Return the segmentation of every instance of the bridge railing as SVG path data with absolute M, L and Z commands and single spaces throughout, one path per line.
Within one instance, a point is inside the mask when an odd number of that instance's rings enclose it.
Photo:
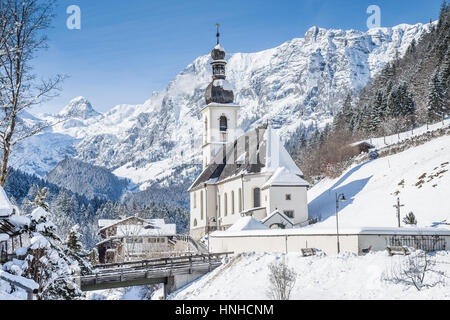
M 207 262 L 213 260 L 219 260 L 230 255 L 234 254 L 234 252 L 227 252 L 223 253 L 218 253 L 202 254 L 188 255 L 176 257 L 161 258 L 155 259 L 146 260 L 138 261 L 133 261 L 117 263 L 102 264 L 93 266 L 95 270 L 107 270 L 119 268 L 143 268 L 154 267 L 169 266 L 174 264 L 178 264 L 184 262 L 188 263 L 199 262 Z

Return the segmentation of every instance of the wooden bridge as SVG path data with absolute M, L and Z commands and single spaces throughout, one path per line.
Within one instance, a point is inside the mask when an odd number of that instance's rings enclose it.
M 175 291 L 220 266 L 224 257 L 227 257 L 234 253 L 228 252 L 229 253 L 208 254 L 192 255 L 176 257 L 130 262 L 117 263 L 98 265 L 94 267 L 94 273 L 89 275 L 82 276 L 77 279 L 78 280 L 82 291 L 91 291 L 135 286 L 164 283 L 164 292 L 165 298 L 169 294 Z

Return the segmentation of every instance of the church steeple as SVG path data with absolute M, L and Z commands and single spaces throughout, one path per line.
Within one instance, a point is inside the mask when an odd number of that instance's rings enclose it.
M 220 35 L 219 24 L 217 24 L 217 33 L 216 35 L 217 39 L 217 43 L 216 47 L 212 50 L 211 55 L 213 61 L 211 62 L 213 74 L 213 81 L 208 87 L 206 91 L 206 104 L 214 103 L 218 103 L 225 104 L 234 102 L 234 94 L 230 85 L 226 80 L 226 67 L 227 63 L 225 59 L 226 55 L 225 49 L 221 46 L 220 41 Z
M 231 86 L 226 79 L 226 68 L 227 62 L 225 59 L 226 53 L 220 42 L 220 35 L 219 24 L 217 24 L 217 44 L 211 53 L 212 60 L 211 64 L 212 68 L 212 81 L 207 88 L 205 93 L 206 105 L 202 110 L 202 114 L 204 126 L 204 139 L 202 148 L 203 150 L 203 167 L 206 168 L 218 153 L 223 150 L 225 145 L 236 138 L 238 122 L 238 111 L 240 107 L 234 103 L 234 94 Z

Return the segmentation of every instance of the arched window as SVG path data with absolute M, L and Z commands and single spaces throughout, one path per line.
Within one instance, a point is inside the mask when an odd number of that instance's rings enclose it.
M 233 190 L 231 193 L 231 214 L 234 215 L 235 213 L 235 194 Z
M 218 211 L 218 215 L 220 218 L 221 214 L 221 198 L 219 194 L 218 197 L 218 202 L 217 200 L 218 206 L 217 204 Z
M 205 116 L 204 125 L 204 143 L 206 144 L 208 141 L 208 120 Z
M 194 221 L 193 226 L 196 227 L 197 227 L 198 224 L 197 219 L 194 219 Z
M 239 208 L 239 212 L 240 214 L 243 210 L 242 195 L 242 190 L 243 189 L 239 188 L 238 196 Z
M 224 216 L 227 216 L 228 214 L 228 196 L 226 192 L 224 195 Z
M 258 208 L 261 207 L 261 192 L 260 188 L 255 188 L 253 191 L 254 208 Z
M 197 196 L 196 192 L 194 192 L 193 197 L 193 205 L 194 209 L 197 208 Z
M 200 196 L 200 206 L 201 220 L 205 219 L 204 218 L 204 195 L 203 191 L 201 191 Z
M 220 119 L 220 131 L 222 132 L 226 132 L 228 129 L 228 121 L 226 117 L 227 116 L 221 116 Z

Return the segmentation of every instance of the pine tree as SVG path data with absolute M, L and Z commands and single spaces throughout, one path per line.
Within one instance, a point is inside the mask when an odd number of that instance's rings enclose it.
M 28 203 L 28 204 L 33 206 L 36 207 L 40 207 L 47 211 L 49 210 L 49 207 L 46 201 L 48 198 L 48 190 L 45 186 L 44 188 L 40 190 L 38 188 L 37 193 L 33 201 Z
M 445 98 L 444 91 L 438 72 L 435 72 L 431 80 L 429 85 L 428 106 L 428 116 L 431 121 L 441 119 L 443 119 L 445 115 L 447 107 L 445 104 Z
M 70 232 L 65 244 L 67 245 L 67 247 L 76 253 L 80 253 L 83 248 L 83 246 L 80 239 L 81 239 L 81 235 L 79 232 L 80 227 L 79 225 L 75 225 L 70 231 Z
M 80 271 L 79 263 L 72 257 L 75 253 L 63 246 L 60 239 L 56 233 L 56 227 L 50 219 L 50 213 L 46 211 L 41 207 L 37 207 L 30 216 L 31 220 L 29 228 L 31 246 L 27 249 L 29 253 L 25 260 L 26 262 L 24 275 L 32 279 L 39 284 L 39 291 L 38 298 L 48 300 L 69 300 L 81 298 L 82 293 L 72 277 Z
M 413 212 L 410 212 L 403 220 L 404 223 L 408 225 L 417 225 L 417 223 L 418 223 L 416 218 Z

